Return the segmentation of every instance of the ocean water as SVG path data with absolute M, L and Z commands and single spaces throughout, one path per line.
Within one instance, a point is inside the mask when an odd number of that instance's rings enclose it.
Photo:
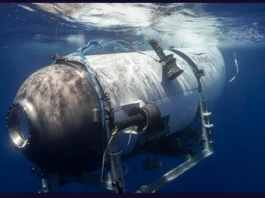
M 206 47 L 217 46 L 221 51 L 225 60 L 227 71 L 227 81 L 236 74 L 233 52 L 236 53 L 240 71 L 235 80 L 227 83 L 218 104 L 212 108 L 215 139 L 215 153 L 158 191 L 162 193 L 195 192 L 265 192 L 265 161 L 263 157 L 265 153 L 264 145 L 265 141 L 264 125 L 265 99 L 265 69 L 263 59 L 265 55 L 265 3 L 201 3 L 191 4 L 185 3 L 163 4 L 136 4 L 132 3 L 124 4 L 86 4 L 80 3 L 70 4 L 26 4 L 0 3 L 0 10 L 0 143 L 0 168 L 0 192 L 38 192 L 41 187 L 41 180 L 30 173 L 30 168 L 34 166 L 19 152 L 13 147 L 7 134 L 6 125 L 6 116 L 8 108 L 13 102 L 14 97 L 20 86 L 32 73 L 41 68 L 51 64 L 50 55 L 57 53 L 65 55 L 72 53 L 92 39 L 107 41 L 121 39 L 131 42 L 139 39 L 139 35 L 156 39 L 163 48 L 173 47 L 194 47 L 201 46 Z M 143 157 L 139 156 L 129 162 L 128 166 L 135 167 L 134 171 L 130 170 L 126 176 L 126 187 L 131 191 L 136 190 L 141 184 L 146 184 L 162 175 L 167 170 L 174 167 L 175 159 L 163 158 L 163 169 L 146 173 L 141 170 Z M 76 184 L 69 184 L 53 192 L 106 192 L 97 188 Z

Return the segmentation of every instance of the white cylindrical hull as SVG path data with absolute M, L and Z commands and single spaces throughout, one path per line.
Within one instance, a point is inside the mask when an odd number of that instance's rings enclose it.
M 139 103 L 139 101 L 153 103 L 159 107 L 162 116 L 170 115 L 169 125 L 170 129 L 170 135 L 190 125 L 196 116 L 199 102 L 198 91 L 198 82 L 191 66 L 187 61 L 178 55 L 171 51 L 165 50 L 165 55 L 173 54 L 177 61 L 177 65 L 184 71 L 179 77 L 172 81 L 162 80 L 162 67 L 160 63 L 155 61 L 152 57 L 159 60 L 154 51 L 146 51 L 144 55 L 137 52 L 96 55 L 86 56 L 91 66 L 96 72 L 99 81 L 104 91 L 109 94 L 112 107 L 114 110 L 115 121 L 121 120 L 127 117 L 129 107 L 125 107 L 126 104 Z M 197 65 L 198 69 L 203 69 L 205 75 L 201 79 L 205 99 L 211 102 L 211 104 L 215 103 L 220 95 L 224 86 L 226 73 L 225 72 L 225 66 L 223 58 L 220 52 L 217 48 L 193 48 L 189 49 L 176 49 L 187 55 Z M 117 133 L 120 149 L 124 148 L 128 141 L 129 133 Z M 138 134 L 133 134 L 130 144 L 124 153 L 128 153 L 132 150 L 137 140 Z

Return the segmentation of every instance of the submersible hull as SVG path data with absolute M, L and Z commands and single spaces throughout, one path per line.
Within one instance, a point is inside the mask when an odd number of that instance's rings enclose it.
M 195 67 L 191 64 L 191 61 L 196 65 L 197 69 L 202 69 L 205 74 L 200 80 L 205 100 L 210 101 L 211 106 L 216 103 L 224 87 L 226 76 L 225 64 L 222 56 L 218 48 L 195 48 L 171 49 L 183 53 L 185 57 L 179 55 L 169 50 L 163 50 L 166 55 L 173 54 L 176 59 L 177 66 L 185 71 L 179 77 L 172 81 L 168 81 L 163 78 L 163 70 L 159 62 L 155 61 L 159 59 L 155 52 L 148 51 L 143 55 L 136 52 L 132 53 L 111 54 L 86 56 L 95 72 L 104 91 L 110 95 L 111 104 L 114 109 L 115 121 L 121 120 L 128 116 L 128 109 L 125 105 L 140 101 L 154 104 L 161 110 L 161 116 L 170 115 L 169 125 L 170 129 L 170 135 L 188 126 L 193 122 L 197 112 L 199 103 L 198 88 L 198 82 L 194 72 Z M 119 150 L 126 148 L 121 155 L 125 155 L 131 152 L 138 140 L 139 133 L 133 133 L 129 145 L 126 147 L 129 137 L 129 132 L 116 134 L 119 140 Z M 192 61 L 186 59 L 188 58 Z
M 103 151 L 106 141 L 106 134 L 102 134 L 102 124 L 94 119 L 93 109 L 100 109 L 100 101 L 86 68 L 82 65 L 79 57 L 69 57 L 70 62 L 63 64 L 57 64 L 42 68 L 34 73 L 22 84 L 8 113 L 7 120 L 7 125 L 11 139 L 17 148 L 21 150 L 28 159 L 42 168 L 51 171 L 82 171 L 102 158 Z M 185 49 L 164 50 L 166 55 L 173 54 L 177 61 L 177 65 L 184 71 L 179 77 L 171 81 L 164 79 L 161 65 L 155 52 L 147 51 L 142 54 L 136 52 L 92 55 L 86 57 L 95 73 L 98 81 L 104 92 L 109 94 L 111 105 L 113 109 L 115 122 L 128 117 L 128 109 L 134 105 L 144 106 L 145 102 L 155 104 L 159 109 L 162 116 L 170 116 L 169 126 L 170 130 L 170 135 L 190 125 L 196 115 L 199 103 L 198 88 L 198 82 L 194 72 L 194 67 L 187 58 L 195 63 L 198 69 L 202 69 L 205 74 L 201 81 L 205 99 L 215 103 L 220 95 L 225 84 L 225 65 L 220 51 L 216 48 L 190 48 Z M 17 117 L 20 112 L 26 114 L 29 127 L 29 138 L 24 138 L 20 135 Z M 119 149 L 123 149 L 128 142 L 129 134 L 125 131 L 117 133 Z M 138 140 L 138 133 L 133 133 L 130 143 L 122 155 L 128 155 L 134 148 Z M 173 52 L 174 50 L 185 54 L 186 58 Z

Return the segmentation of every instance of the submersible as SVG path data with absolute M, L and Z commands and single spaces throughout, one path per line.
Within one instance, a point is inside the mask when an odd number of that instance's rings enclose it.
M 43 180 L 43 191 L 48 191 L 70 182 L 77 182 L 100 187 L 118 192 L 125 192 L 122 163 L 138 154 L 153 153 L 157 155 L 176 157 L 188 155 L 188 163 L 196 163 L 213 152 L 211 146 L 213 142 L 212 125 L 209 119 L 210 115 L 206 101 L 215 104 L 224 87 L 226 73 L 224 60 L 218 48 L 171 48 L 164 51 L 154 40 L 148 41 L 153 50 L 140 51 L 134 46 L 135 51 L 129 51 L 110 53 L 94 53 L 108 47 L 114 43 L 103 46 L 96 42 L 91 42 L 76 53 L 66 56 L 51 56 L 55 63 L 40 69 L 31 75 L 21 86 L 17 93 L 13 103 L 8 110 L 7 121 L 8 132 L 13 144 L 32 162 L 41 170 L 38 174 Z M 199 133 L 200 140 L 198 146 L 202 146 L 202 152 L 196 155 L 184 144 L 185 134 L 198 133 L 190 127 L 197 118 L 201 119 L 202 129 Z M 23 137 L 21 132 L 19 118 L 20 113 L 27 117 L 28 131 L 28 137 Z M 144 170 L 150 170 L 162 163 L 146 160 L 143 165 Z M 100 180 L 94 171 L 102 170 Z M 145 188 L 147 192 L 156 192 L 149 188 Z M 90 179 L 82 180 L 87 173 Z M 53 181 L 57 181 L 55 186 Z

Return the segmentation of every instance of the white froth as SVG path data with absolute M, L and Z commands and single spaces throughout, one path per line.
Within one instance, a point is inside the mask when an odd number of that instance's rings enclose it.
M 233 46 L 255 43 L 259 42 L 264 44 L 264 35 L 262 29 L 263 15 L 258 16 L 250 15 L 253 10 L 245 11 L 245 15 L 235 17 L 231 17 L 233 13 L 228 13 L 234 11 L 222 11 L 227 14 L 222 16 L 222 12 L 210 12 L 205 10 L 208 4 L 194 3 L 175 3 L 162 5 L 147 3 L 91 3 L 87 4 L 79 4 L 75 6 L 71 5 L 68 6 L 64 4 L 63 6 L 58 5 L 62 13 L 69 13 L 62 16 L 67 20 L 73 20 L 82 23 L 89 29 L 92 27 L 100 28 L 104 31 L 115 32 L 125 35 L 133 36 L 141 34 L 148 38 L 153 38 L 159 41 L 163 47 L 168 47 L 172 46 L 177 47 L 207 47 L 216 46 L 220 47 Z M 69 42 L 77 41 L 76 39 L 68 38 Z M 238 4 L 239 10 L 243 8 L 243 4 Z M 51 10 L 50 3 L 46 10 Z

